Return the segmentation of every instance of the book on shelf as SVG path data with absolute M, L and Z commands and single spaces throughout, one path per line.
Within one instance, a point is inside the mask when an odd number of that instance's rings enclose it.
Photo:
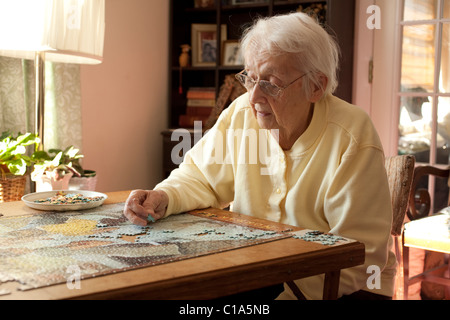
M 179 118 L 179 126 L 185 128 L 193 128 L 194 126 L 194 122 L 196 121 L 200 121 L 204 124 L 208 120 L 209 116 L 210 115 L 190 115 L 186 114 L 184 115 L 180 115 Z
M 216 94 L 215 89 L 214 87 L 192 87 L 188 89 L 186 96 L 187 99 L 214 99 L 216 98 Z
M 215 99 L 188 99 L 187 102 L 187 106 L 194 107 L 214 107 L 216 103 Z
M 187 100 L 186 107 L 186 114 L 179 115 L 178 122 L 179 120 L 179 126 L 185 128 L 190 128 L 194 127 L 194 121 L 200 121 L 204 123 L 208 120 L 210 115 L 214 108 L 216 103 L 216 92 L 214 87 L 190 87 L 187 91 L 186 96 Z

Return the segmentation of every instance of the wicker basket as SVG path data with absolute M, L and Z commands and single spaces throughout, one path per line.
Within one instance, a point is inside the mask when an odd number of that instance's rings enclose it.
M 27 176 L 4 175 L 0 175 L 0 203 L 2 202 L 17 201 L 22 199 L 20 198 L 24 195 L 27 178 Z

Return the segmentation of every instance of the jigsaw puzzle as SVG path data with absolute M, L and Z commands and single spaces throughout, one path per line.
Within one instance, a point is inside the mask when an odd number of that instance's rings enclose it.
M 202 216 L 187 214 L 174 215 L 143 227 L 131 224 L 122 214 L 124 203 L 101 206 L 97 208 L 75 212 L 52 212 L 12 217 L 0 217 L 0 292 L 2 289 L 1 284 L 8 281 L 16 281 L 21 284 L 19 291 L 67 282 L 67 269 L 76 265 L 81 272 L 82 279 L 199 256 L 257 244 L 291 236 L 280 232 L 276 232 L 264 227 L 257 228 L 239 225 Z

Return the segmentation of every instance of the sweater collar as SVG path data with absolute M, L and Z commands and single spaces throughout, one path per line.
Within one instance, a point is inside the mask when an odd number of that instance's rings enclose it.
M 310 124 L 306 130 L 296 141 L 290 150 L 285 151 L 286 155 L 295 156 L 300 156 L 311 148 L 320 137 L 326 127 L 330 96 L 328 96 L 323 99 L 315 103 L 314 106 L 313 116 Z

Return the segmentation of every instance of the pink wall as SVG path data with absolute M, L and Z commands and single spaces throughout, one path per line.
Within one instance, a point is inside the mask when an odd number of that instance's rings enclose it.
M 355 4 L 355 31 L 354 54 L 354 65 L 353 88 L 353 95 L 352 102 L 362 108 L 370 115 L 371 113 L 371 97 L 372 85 L 369 81 L 369 64 L 373 57 L 373 45 L 374 31 L 367 28 L 366 23 L 369 15 L 366 13 L 367 9 L 370 5 L 374 4 L 374 0 L 358 0 Z
M 160 132 L 167 127 L 168 40 L 169 0 L 107 0 L 106 5 L 106 27 L 103 64 L 93 66 L 81 66 L 83 144 L 82 151 L 85 156 L 83 163 L 85 168 L 96 170 L 98 174 L 97 190 L 103 192 L 141 188 L 152 188 L 162 177 L 162 140 Z
M 356 5 L 354 66 L 353 89 L 353 103 L 359 106 L 369 114 L 378 132 L 386 155 L 391 156 L 397 154 L 397 140 L 398 114 L 393 106 L 392 99 L 393 88 L 395 84 L 394 80 L 396 76 L 394 58 L 397 54 L 395 50 L 395 36 L 396 31 L 395 22 L 396 9 L 397 3 L 391 0 L 357 0 Z M 370 5 L 377 5 L 380 9 L 380 29 L 368 29 L 367 20 L 373 15 L 372 11 L 366 12 Z M 373 81 L 369 84 L 369 63 L 373 59 Z

